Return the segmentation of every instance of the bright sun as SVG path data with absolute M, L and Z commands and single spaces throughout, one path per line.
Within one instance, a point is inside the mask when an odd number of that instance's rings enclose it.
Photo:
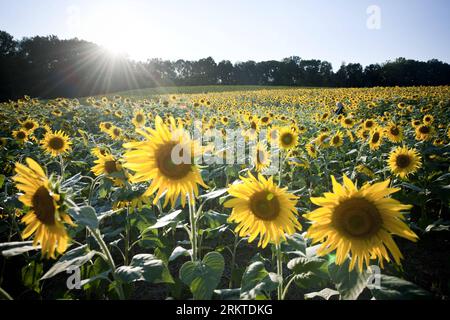
M 88 20 L 84 31 L 86 38 L 108 49 L 113 55 L 122 54 L 127 54 L 133 58 L 149 55 L 148 48 L 143 43 L 145 28 L 137 18 L 130 11 L 123 8 L 118 8 L 111 7 L 105 8 L 103 7 L 92 15 Z

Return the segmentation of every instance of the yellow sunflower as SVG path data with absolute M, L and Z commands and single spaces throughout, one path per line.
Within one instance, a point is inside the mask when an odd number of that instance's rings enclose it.
M 31 119 L 28 119 L 22 122 L 21 123 L 23 130 L 27 131 L 27 132 L 31 133 L 39 127 L 39 125 L 36 121 Z
M 394 123 L 390 123 L 388 127 L 386 128 L 384 133 L 390 141 L 394 143 L 398 143 L 402 141 L 404 137 L 403 132 L 403 128 L 400 126 Z
M 111 154 L 111 152 L 108 148 L 104 147 L 96 147 L 92 149 L 91 148 L 91 153 L 96 157 L 104 157 Z
M 17 189 L 24 193 L 18 199 L 31 210 L 21 219 L 27 225 L 21 236 L 25 239 L 35 234 L 33 245 L 36 246 L 40 244 L 43 256 L 51 258 L 55 258 L 55 252 L 61 254 L 65 252 L 68 246 L 69 238 L 65 228 L 64 223 L 74 225 L 69 215 L 65 213 L 61 195 L 55 187 L 47 177 L 43 169 L 33 160 L 27 157 L 26 162 L 28 166 L 16 162 L 15 170 L 16 174 L 13 178 L 16 184 Z
M 434 121 L 434 117 L 433 116 L 428 114 L 427 116 L 426 114 L 423 118 L 423 123 L 427 125 L 431 125 Z
M 193 159 L 201 153 L 201 148 L 196 141 L 192 141 L 181 125 L 175 127 L 175 121 L 172 117 L 170 127 L 164 123 L 162 119 L 158 116 L 155 121 L 155 129 L 146 128 L 136 131 L 147 139 L 142 142 L 133 142 L 125 144 L 124 147 L 131 150 L 124 155 L 125 161 L 124 167 L 136 172 L 131 178 L 131 182 L 136 183 L 147 181 L 151 181 L 151 185 L 147 190 L 144 195 L 149 196 L 157 192 L 154 202 L 155 205 L 165 192 L 165 207 L 168 203 L 170 199 L 173 208 L 177 199 L 181 194 L 181 203 L 184 208 L 187 194 L 193 202 L 198 195 L 198 185 L 207 188 L 200 174 L 199 168 L 193 163 Z
M 325 193 L 323 197 L 311 198 L 311 202 L 321 207 L 304 216 L 313 223 L 308 230 L 307 237 L 312 239 L 313 243 L 322 243 L 317 253 L 322 256 L 336 250 L 336 264 L 341 265 L 351 254 L 350 271 L 357 265 L 361 273 L 364 265 L 368 267 L 372 259 L 377 259 L 383 269 L 385 260 L 391 262 L 388 252 L 389 250 L 395 262 L 399 265 L 403 257 L 399 249 L 393 240 L 392 235 L 396 235 L 412 241 L 417 241 L 418 237 L 405 223 L 402 211 L 409 210 L 412 206 L 402 204 L 398 201 L 388 196 L 400 190 L 399 188 L 389 188 L 389 180 L 371 185 L 367 184 L 358 189 L 350 179 L 344 175 L 344 185 L 340 185 L 332 175 L 333 192 Z
M 381 145 L 383 138 L 383 130 L 381 127 L 377 127 L 371 132 L 369 140 L 369 146 L 371 150 L 378 150 Z
M 372 119 L 366 119 L 368 120 L 364 121 L 363 126 L 365 130 L 371 130 L 376 127 L 376 122 Z
M 346 118 L 342 118 L 341 121 L 341 126 L 347 129 L 351 129 L 354 126 L 355 122 L 352 118 L 348 118 L 348 117 Z
M 330 134 L 328 133 L 322 133 L 315 139 L 316 143 L 319 148 L 325 148 L 329 147 L 330 143 Z
M 343 133 L 339 131 L 337 131 L 333 137 L 331 137 L 330 141 L 330 145 L 334 147 L 338 147 L 342 146 L 344 142 Z
M 267 134 L 267 140 L 272 143 L 278 141 L 279 133 L 279 128 L 275 126 L 273 126 L 269 128 Z
M 114 126 L 107 132 L 113 140 L 121 140 L 123 137 L 123 130 L 121 128 Z
M 138 110 L 134 115 L 133 119 L 132 120 L 133 125 L 137 128 L 143 127 L 145 125 L 146 119 L 145 113 L 141 110 Z
M 434 133 L 434 128 L 428 125 L 424 124 L 417 126 L 415 130 L 416 140 L 422 141 L 426 141 L 430 139 Z
M 28 132 L 22 129 L 20 129 L 12 132 L 12 134 L 13 138 L 17 140 L 18 142 L 23 143 L 27 141 L 28 141 Z
M 410 174 L 414 173 L 422 166 L 421 158 L 417 150 L 413 148 L 411 149 L 405 146 L 396 148 L 389 154 L 388 164 L 392 173 L 401 178 L 406 178 Z
M 100 130 L 105 133 L 108 133 L 108 135 L 110 131 L 113 127 L 113 124 L 110 122 L 101 122 L 99 126 Z
M 99 158 L 93 162 L 96 164 L 91 170 L 95 175 L 95 176 L 106 175 L 106 176 L 121 172 L 122 170 L 122 166 L 120 162 L 116 160 L 114 156 L 110 154 L 102 155 L 102 153 L 101 152 L 97 153 L 96 151 L 96 156 Z
M 296 147 L 298 143 L 298 134 L 293 132 L 291 128 L 292 127 L 285 127 L 281 129 L 279 133 L 278 140 L 279 147 L 284 150 L 290 150 Z
M 68 136 L 62 131 L 50 132 L 45 135 L 43 140 L 41 141 L 41 145 L 44 150 L 52 156 L 55 157 L 62 154 L 67 153 L 71 148 L 71 143 Z
M 310 143 L 306 145 L 305 148 L 307 152 L 310 157 L 315 159 L 316 157 L 317 159 L 317 150 L 314 144 Z
M 271 162 L 270 155 L 266 148 L 260 141 L 256 146 L 253 157 L 252 161 L 255 166 L 256 171 L 261 172 L 267 168 L 268 168 Z
M 234 198 L 224 203 L 225 208 L 232 208 L 232 212 L 228 220 L 230 223 L 235 221 L 238 225 L 235 230 L 241 237 L 249 236 L 249 242 L 254 241 L 256 237 L 261 236 L 258 245 L 264 248 L 270 243 L 279 244 L 285 237 L 285 233 L 290 235 L 294 234 L 296 230 L 301 230 L 301 226 L 297 219 L 297 210 L 295 207 L 298 197 L 288 192 L 286 188 L 279 188 L 274 182 L 272 177 L 266 179 L 262 175 L 258 175 L 258 179 L 249 173 L 249 178 L 241 177 L 242 183 L 234 184 L 229 187 L 228 192 Z

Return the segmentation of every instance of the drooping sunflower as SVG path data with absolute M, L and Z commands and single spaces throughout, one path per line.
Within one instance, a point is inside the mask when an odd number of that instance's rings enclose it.
M 61 155 L 70 151 L 71 147 L 71 143 L 68 136 L 62 131 L 58 131 L 52 132 L 50 131 L 45 134 L 44 139 L 40 142 L 43 149 L 54 157 Z
M 400 126 L 394 123 L 390 123 L 386 129 L 385 130 L 385 134 L 390 141 L 394 143 L 398 143 L 402 141 L 404 137 L 403 134 L 403 128 Z
M 270 243 L 279 244 L 285 237 L 285 233 L 292 235 L 297 230 L 301 230 L 301 226 L 297 219 L 297 210 L 295 207 L 298 197 L 288 192 L 286 188 L 279 188 L 274 182 L 272 176 L 268 179 L 264 178 L 261 174 L 256 178 L 250 174 L 247 178 L 241 177 L 242 182 L 229 186 L 228 193 L 235 198 L 224 203 L 225 208 L 232 208 L 232 212 L 228 220 L 230 223 L 234 222 L 238 224 L 235 230 L 241 237 L 249 236 L 249 242 L 253 241 L 260 235 L 258 246 L 264 248 Z
M 396 148 L 389 154 L 388 164 L 392 173 L 399 177 L 403 179 L 409 175 L 414 173 L 422 166 L 421 158 L 417 150 L 413 148 L 411 149 L 405 146 Z
M 170 200 L 173 208 L 179 196 L 184 208 L 187 194 L 193 203 L 198 194 L 198 185 L 208 188 L 200 174 L 200 170 L 194 163 L 194 158 L 201 154 L 202 150 L 197 141 L 193 141 L 180 125 L 176 127 L 175 120 L 171 117 L 171 125 L 166 125 L 159 116 L 155 119 L 155 129 L 146 128 L 136 131 L 147 139 L 142 142 L 133 142 L 125 144 L 124 147 L 131 150 L 125 153 L 124 157 L 125 161 L 124 167 L 125 167 L 135 172 L 131 178 L 131 182 L 136 183 L 147 181 L 151 181 L 151 184 L 144 195 L 149 196 L 157 192 L 154 201 L 155 205 L 165 192 L 165 207 Z
M 371 132 L 369 140 L 369 146 L 371 150 L 378 150 L 381 145 L 383 138 L 383 129 L 380 127 L 374 128 Z
M 25 205 L 31 209 L 21 220 L 26 224 L 26 229 L 21 233 L 24 239 L 28 238 L 35 234 L 33 245 L 36 246 L 40 244 L 43 256 L 51 258 L 55 258 L 55 252 L 61 254 L 65 252 L 68 246 L 69 237 L 65 228 L 64 223 L 74 225 L 70 217 L 65 211 L 65 206 L 59 191 L 51 182 L 37 162 L 27 157 L 26 162 L 28 166 L 16 162 L 15 170 L 16 174 L 13 178 L 16 184 L 17 189 L 24 193 L 18 199 Z
M 399 188 L 389 188 L 389 180 L 371 185 L 367 183 L 359 189 L 345 174 L 341 186 L 332 175 L 333 192 L 325 193 L 323 197 L 311 198 L 311 202 L 321 207 L 304 216 L 313 223 L 307 231 L 307 237 L 312 239 L 313 243 L 322 243 L 318 251 L 318 255 L 325 255 L 336 250 L 336 264 L 341 265 L 351 255 L 349 270 L 352 271 L 357 264 L 359 272 L 363 272 L 364 266 L 369 267 L 371 259 L 378 259 L 380 266 L 384 268 L 384 260 L 391 262 L 390 252 L 395 262 L 399 265 L 403 257 L 391 235 L 396 235 L 412 241 L 417 241 L 418 237 L 408 226 L 404 221 L 403 211 L 408 210 L 413 206 L 403 204 L 388 196 L 400 190 Z

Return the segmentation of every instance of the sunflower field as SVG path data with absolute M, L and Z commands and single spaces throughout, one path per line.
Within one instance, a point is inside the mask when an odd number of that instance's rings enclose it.
M 6 299 L 54 300 L 145 299 L 243 300 L 324 299 L 448 299 L 450 290 L 450 170 L 450 87 L 393 87 L 364 89 L 280 89 L 148 96 L 144 97 L 121 95 L 72 99 L 41 100 L 29 97 L 0 104 L 0 297 Z

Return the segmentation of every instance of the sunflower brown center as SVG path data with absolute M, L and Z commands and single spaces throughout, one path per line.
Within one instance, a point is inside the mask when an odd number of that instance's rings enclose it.
M 281 138 L 281 140 L 283 144 L 284 145 L 288 145 L 292 144 L 293 140 L 293 138 L 292 134 L 288 133 L 285 133 Z
M 393 127 L 390 129 L 390 133 L 395 136 L 399 135 L 399 133 L 400 133 L 398 128 L 397 127 Z
M 107 173 L 110 174 L 117 172 L 118 172 L 117 166 L 115 161 L 113 160 L 109 160 L 111 161 L 106 161 L 104 165 L 104 168 Z
M 258 150 L 257 155 L 257 162 L 260 163 L 260 164 L 265 162 L 265 154 L 262 150 Z
M 256 193 L 251 197 L 250 202 L 250 208 L 253 214 L 262 220 L 267 221 L 271 221 L 276 219 L 280 213 L 280 204 L 277 198 L 274 194 L 267 191 L 262 191 L 257 193 Z
M 352 198 L 343 202 L 336 207 L 332 220 L 334 225 L 338 230 L 348 236 L 353 238 L 366 239 L 376 234 L 380 229 L 382 225 L 382 220 L 379 212 L 376 206 L 369 201 L 363 198 Z
M 144 118 L 143 119 L 143 115 L 139 114 L 136 116 L 136 121 L 139 123 L 143 122 Z
M 34 123 L 30 122 L 26 122 L 24 125 L 24 128 L 28 130 L 33 129 L 34 127 Z
M 175 163 L 172 158 L 172 154 L 174 149 L 178 145 L 175 143 L 171 143 L 161 147 L 156 153 L 156 160 L 158 168 L 163 175 L 171 179 L 175 180 L 179 180 L 185 177 L 191 172 L 192 168 L 190 163 L 183 163 L 183 161 L 178 161 L 181 163 Z M 184 151 L 185 150 L 181 149 L 178 155 L 180 156 L 181 160 L 183 159 Z
M 380 134 L 377 132 L 375 132 L 372 137 L 372 143 L 377 143 L 380 139 Z
M 17 138 L 21 140 L 25 139 L 26 136 L 24 132 L 23 131 L 19 131 L 17 134 Z
M 64 140 L 62 138 L 58 137 L 54 137 L 49 140 L 49 144 L 48 144 L 51 149 L 56 150 L 61 150 L 64 146 Z
M 430 131 L 429 127 L 427 126 L 423 126 L 419 128 L 420 133 L 424 134 L 428 134 Z
M 340 137 L 339 136 L 335 136 L 334 138 L 333 136 L 333 142 L 334 144 L 338 144 L 340 141 Z
M 54 199 L 50 195 L 48 189 L 43 186 L 37 189 L 32 198 L 32 203 L 33 209 L 39 221 L 46 225 L 55 225 L 55 215 L 56 207 L 55 209 Z
M 367 121 L 365 125 L 367 129 L 368 128 L 371 128 L 373 126 L 373 122 L 371 121 Z
M 396 158 L 396 165 L 400 168 L 406 168 L 410 165 L 411 161 L 411 158 L 407 155 L 398 155 Z

